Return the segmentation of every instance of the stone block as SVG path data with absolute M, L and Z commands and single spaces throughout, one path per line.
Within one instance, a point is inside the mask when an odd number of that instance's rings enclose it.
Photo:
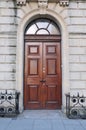
M 10 8 L 14 7 L 14 2 L 16 2 L 12 0 L 8 1 L 10 0 L 0 0 L 0 7 L 7 8 L 12 7 Z
M 70 10 L 72 7 L 72 9 L 77 8 L 77 2 L 70 2 L 69 6 Z
M 81 16 L 82 17 L 71 17 L 70 19 L 70 23 L 73 25 L 86 25 L 86 18 Z
M 86 72 L 81 72 L 81 78 L 82 80 L 86 80 Z
M 69 39 L 80 39 L 83 40 L 81 39 L 86 40 L 86 34 L 84 33 L 69 33 Z
M 2 81 L 3 80 L 4 81 L 5 80 L 5 76 L 4 73 L 0 72 L 0 80 Z
M 80 55 L 80 62 L 86 63 L 86 55 Z
M 72 54 L 86 54 L 86 47 L 70 47 L 69 49 L 69 53 Z
M 81 79 L 80 72 L 70 72 L 70 80 L 80 80 Z
M 5 73 L 4 79 L 7 81 L 12 81 L 10 80 L 15 81 L 16 80 L 15 73 Z
M 17 62 L 16 61 L 16 55 L 7 55 L 5 56 L 5 60 L 8 64 L 8 62 L 13 63 Z
M 16 47 L 0 47 L 0 54 L 16 54 Z
M 70 25 L 70 18 L 68 17 L 64 19 L 67 25 Z
M 81 9 L 85 9 L 86 11 L 86 2 L 79 2 L 78 4 L 78 8 Z
M 24 17 L 25 14 L 24 13 L 21 9 L 18 9 L 17 12 L 17 17 L 21 18 Z
M 56 3 L 52 4 L 54 3 L 49 3 L 48 6 L 48 8 L 54 10 L 52 9 L 56 10 L 56 12 L 60 13 L 63 9 L 63 7 L 62 6 L 58 6 L 60 5 Z
M 80 62 L 79 57 L 79 55 L 70 55 L 69 58 L 69 62 L 72 63 L 79 63 Z
M 79 26 L 78 24 L 78 26 L 74 25 L 69 25 L 68 28 L 68 32 L 71 33 L 86 33 L 86 26 L 82 25 Z
M 63 9 L 64 10 L 60 12 L 60 14 L 64 19 L 68 17 L 68 10 L 66 8 L 65 10 Z
M 0 55 L 0 63 L 15 63 L 16 61 L 16 56 L 14 55 Z
M 17 40 L 17 39 L 8 38 L 7 36 L 7 38 L 5 37 L 2 38 L 1 36 L 0 41 L 0 46 L 16 46 Z
M 80 17 L 84 16 L 84 10 L 76 9 L 78 10 L 74 9 L 70 9 L 69 12 L 69 16 L 72 17 L 78 17 L 76 16 Z
M 84 11 L 83 9 L 84 16 L 86 16 L 86 8 Z
M 14 25 L 0 25 L 0 32 L 4 33 L 9 32 L 7 33 L 17 31 L 17 26 L 13 24 Z
M 1 81 L 0 82 L 0 89 L 15 89 L 16 85 L 16 82 L 14 81 L 3 81 L 5 82 Z
M 5 58 L 6 60 L 5 56 L 6 55 L 0 55 L 0 63 L 5 63 Z
M 8 72 L 10 73 L 6 72 L 0 72 L 0 81 L 12 81 L 10 80 L 15 81 L 16 77 L 15 79 L 15 73 L 12 73 Z
M 79 72 L 86 71 L 86 64 L 70 64 L 69 67 L 70 71 L 77 72 Z
M 79 81 L 70 81 L 70 88 L 75 89 L 77 89 L 78 92 L 78 89 L 85 89 L 86 87 L 86 82 L 85 81 L 81 81 L 77 80 Z
M 0 24 L 15 24 L 15 18 L 13 17 L 0 17 Z
M 14 72 L 12 73 L 16 72 L 16 65 L 14 64 L 0 64 L 0 72 Z
M 73 46 L 77 47 L 75 46 L 80 47 L 85 47 L 86 45 L 86 41 L 85 43 L 86 39 L 86 38 L 82 38 L 84 39 L 80 38 L 80 35 L 79 38 L 75 39 L 75 38 L 72 39 L 71 37 L 69 40 L 69 46 Z
M 1 16 L 7 17 L 5 16 L 12 16 L 10 17 L 15 16 L 15 10 L 11 8 L 10 9 L 8 8 L 3 8 L 5 9 L 1 8 L 0 12 L 1 10 L 0 14 L 1 12 Z

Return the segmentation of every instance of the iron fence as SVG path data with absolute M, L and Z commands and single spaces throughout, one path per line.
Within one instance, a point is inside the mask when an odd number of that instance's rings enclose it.
M 78 92 L 76 96 L 75 95 L 71 96 L 70 94 L 66 94 L 66 114 L 68 118 L 75 118 L 73 119 L 77 118 L 81 118 L 86 119 L 86 97 L 82 95 L 81 97 L 79 94 Z
M 0 116 L 14 116 L 18 114 L 19 112 L 19 95 L 20 93 L 15 90 L 0 90 Z

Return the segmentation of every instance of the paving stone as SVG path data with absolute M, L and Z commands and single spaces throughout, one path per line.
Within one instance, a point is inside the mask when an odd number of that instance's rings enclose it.
M 11 118 L 0 118 L 0 130 L 4 130 L 8 127 L 12 120 Z
M 86 120 L 80 119 L 68 119 L 65 114 L 60 111 L 56 110 L 55 111 L 49 110 L 29 110 L 31 111 L 27 110 L 29 111 L 25 111 L 17 117 L 15 118 L 0 118 L 0 130 L 86 130 Z
M 51 125 L 50 120 L 45 120 L 41 119 L 43 120 L 35 120 L 34 127 L 34 129 L 38 129 L 36 130 L 41 129 L 39 130 L 43 129 L 47 129 L 47 130 L 51 128 Z
M 19 130 L 28 130 L 26 129 L 31 130 L 33 126 L 33 120 L 29 119 L 18 119 L 16 120 L 12 120 L 12 122 L 6 130 L 16 130 L 14 129 Z

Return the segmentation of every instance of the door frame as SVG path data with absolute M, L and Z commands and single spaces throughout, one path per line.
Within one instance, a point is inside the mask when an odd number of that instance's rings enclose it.
M 18 25 L 17 36 L 17 44 L 16 61 L 16 85 L 15 89 L 20 92 L 19 103 L 19 109 L 20 113 L 24 110 L 24 106 L 23 97 L 24 97 L 23 92 L 23 88 L 24 84 L 23 83 L 24 73 L 23 69 L 24 71 L 24 31 L 26 27 L 28 24 L 29 23 L 33 20 L 37 18 L 39 18 L 45 15 L 40 14 L 39 16 L 39 9 L 35 10 L 31 10 L 30 14 L 29 12 L 25 14 L 23 18 L 21 20 L 20 24 Z M 47 10 L 47 16 L 45 17 L 51 17 L 51 19 L 52 19 L 59 25 L 61 32 L 61 49 L 62 63 L 61 68 L 62 66 L 62 109 L 65 113 L 66 107 L 66 101 L 65 94 L 69 92 L 70 92 L 69 77 L 69 52 L 68 35 L 68 31 L 67 26 L 63 18 L 56 12 L 54 11 L 56 10 Z
M 60 106 L 62 105 L 62 76 L 61 63 L 62 65 L 61 60 L 61 35 L 25 35 L 24 40 L 24 47 L 27 41 L 28 42 L 59 42 L 60 46 L 60 75 L 59 73 L 60 77 L 60 83 L 59 84 L 61 88 L 60 91 L 60 99 L 61 97 L 60 102 L 61 103 Z M 25 52 L 26 54 L 25 50 L 25 46 L 24 49 L 24 108 L 25 110 L 26 98 L 25 93 L 26 93 L 25 89 L 26 85 L 25 81 L 26 83 L 26 79 L 25 76 L 26 78 L 25 71 Z

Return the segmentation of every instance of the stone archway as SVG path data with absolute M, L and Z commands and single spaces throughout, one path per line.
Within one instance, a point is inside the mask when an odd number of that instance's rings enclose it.
M 16 88 L 19 92 L 20 91 L 19 107 L 20 112 L 22 112 L 24 108 L 23 101 L 23 75 L 24 61 L 23 56 L 24 58 L 24 31 L 27 25 L 33 18 L 37 18 L 43 16 L 41 15 L 43 14 L 39 15 L 39 10 L 37 9 L 35 10 L 34 10 L 30 12 L 26 15 L 25 15 L 20 24 L 18 28 L 17 39 L 17 64 L 16 68 L 17 72 L 17 77 L 16 81 L 17 79 Z M 57 13 L 49 9 L 48 9 L 46 13 L 47 14 L 46 17 L 50 17 L 54 19 L 56 23 L 58 23 L 59 26 L 61 31 L 62 36 L 61 40 L 62 39 L 61 43 L 62 61 L 62 66 L 61 64 L 62 70 L 62 109 L 64 109 L 66 104 L 65 101 L 65 93 L 69 92 L 69 79 L 68 81 L 69 74 L 68 59 L 68 35 L 66 26 L 64 21 L 61 16 Z

